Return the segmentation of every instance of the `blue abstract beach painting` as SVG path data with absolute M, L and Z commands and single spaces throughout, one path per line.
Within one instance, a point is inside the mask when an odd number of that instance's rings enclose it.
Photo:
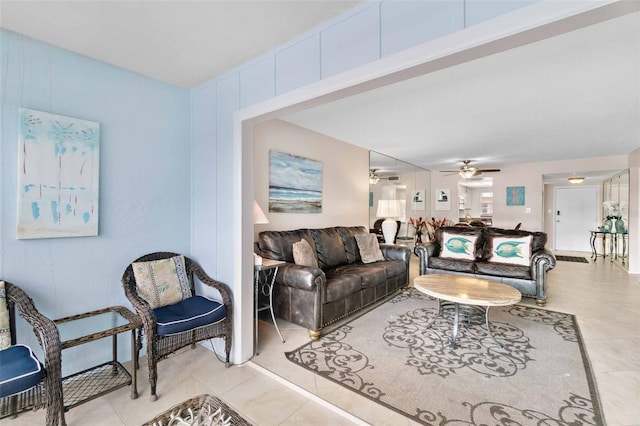
M 322 162 L 298 156 L 271 150 L 269 158 L 270 164 L 269 191 L 269 211 L 285 213 L 322 213 Z
M 17 239 L 26 239 L 89 236 L 98 235 L 99 167 L 99 150 L 100 128 L 99 123 L 23 108 L 19 108 L 18 199 L 17 226 Z

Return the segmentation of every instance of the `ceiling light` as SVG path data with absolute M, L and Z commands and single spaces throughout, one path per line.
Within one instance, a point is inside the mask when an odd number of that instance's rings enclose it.
M 472 166 L 469 166 L 465 165 L 460 168 L 459 174 L 462 178 L 467 179 L 468 179 L 474 176 L 476 172 L 476 168 Z
M 583 177 L 573 176 L 568 178 L 569 182 L 573 184 L 578 184 L 584 181 L 585 178 Z

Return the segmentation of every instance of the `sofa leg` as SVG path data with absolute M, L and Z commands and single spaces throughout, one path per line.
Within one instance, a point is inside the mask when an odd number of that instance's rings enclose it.
M 315 341 L 319 339 L 321 334 L 321 330 L 314 331 L 312 330 L 308 330 L 308 332 L 309 336 L 312 341 Z
M 544 307 L 546 305 L 547 301 L 542 299 L 536 299 L 536 302 L 535 302 L 537 306 Z

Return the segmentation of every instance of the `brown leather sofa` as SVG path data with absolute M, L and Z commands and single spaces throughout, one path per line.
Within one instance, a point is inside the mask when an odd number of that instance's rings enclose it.
M 419 258 L 419 271 L 420 275 L 439 273 L 446 273 L 473 276 L 500 282 L 512 286 L 521 292 L 523 296 L 535 298 L 538 306 L 545 306 L 547 298 L 547 290 L 546 273 L 556 266 L 556 259 L 552 252 L 544 248 L 548 237 L 545 232 L 532 232 L 521 230 L 511 230 L 488 227 L 484 228 L 442 227 L 436 231 L 436 240 L 430 243 L 416 246 L 414 252 Z M 489 260 L 493 239 L 497 237 L 525 237 L 531 235 L 530 258 L 527 265 L 503 264 Z M 467 236 L 478 237 L 475 242 L 475 258 L 471 260 L 456 259 L 440 257 L 445 232 L 463 237 Z
M 265 231 L 260 233 L 256 245 L 256 252 L 263 257 L 288 262 L 279 268 L 273 291 L 273 307 L 275 315 L 288 321 L 308 328 L 310 337 L 315 340 L 319 338 L 323 328 L 347 316 L 392 294 L 408 284 L 410 251 L 407 247 L 395 245 L 380 245 L 385 260 L 366 264 L 362 262 L 355 235 L 369 233 L 365 227 L 338 227 L 318 229 L 301 229 L 289 231 Z M 294 264 L 293 244 L 305 239 L 316 252 L 319 268 Z

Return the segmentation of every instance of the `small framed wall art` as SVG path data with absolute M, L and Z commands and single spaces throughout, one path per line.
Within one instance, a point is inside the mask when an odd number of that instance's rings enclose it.
M 450 188 L 444 189 L 435 189 L 435 210 L 440 211 L 446 211 L 450 210 Z
M 513 187 L 506 187 L 506 206 L 521 206 L 525 205 L 525 186 L 515 186 Z

